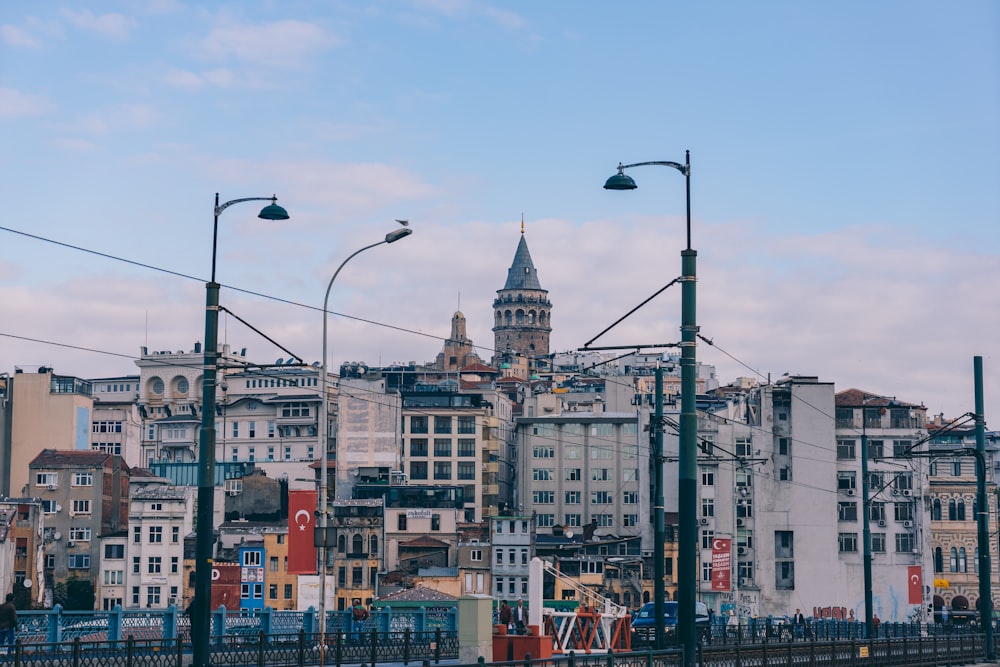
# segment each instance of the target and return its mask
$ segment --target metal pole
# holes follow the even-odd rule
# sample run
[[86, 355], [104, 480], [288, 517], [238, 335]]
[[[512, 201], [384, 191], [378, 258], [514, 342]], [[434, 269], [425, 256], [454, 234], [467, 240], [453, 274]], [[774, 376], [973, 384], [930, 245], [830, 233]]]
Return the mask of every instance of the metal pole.
[[686, 157], [687, 248], [682, 251], [681, 396], [681, 408], [679, 436], [679, 469], [678, 492], [679, 532], [678, 552], [678, 626], [686, 667], [694, 667], [696, 655], [695, 599], [698, 576], [696, 559], [697, 555], [697, 424], [696, 401], [697, 383], [696, 340], [698, 329], [696, 322], [696, 264], [697, 252], [691, 248], [690, 159], [688, 151]]
[[216, 245], [218, 226], [219, 194], [215, 194], [211, 281], [206, 286], [205, 344], [202, 395], [202, 409], [199, 446], [198, 500], [196, 538], [195, 583], [191, 631], [193, 667], [210, 667], [209, 649], [211, 580], [214, 536], [214, 507], [216, 378], [218, 359], [218, 342], [219, 284], [215, 281]]
[[869, 495], [868, 440], [866, 431], [867, 417], [867, 400], [863, 396], [862, 403], [861, 471], [862, 482], [861, 487], [861, 506], [863, 517], [862, 523], [863, 531], [863, 566], [865, 609], [865, 636], [869, 638], [873, 637], [874, 620], [873, 613], [871, 532], [869, 509]]
[[992, 661], [996, 659], [992, 611], [991, 570], [988, 531], [988, 501], [986, 492], [985, 435], [983, 376], [982, 356], [974, 356], [975, 428], [977, 459], [977, 511], [979, 574], [979, 591], [981, 624], [984, 630], [986, 659]]
[[654, 541], [653, 545], [654, 587], [654, 618], [658, 619], [655, 625], [654, 645], [657, 650], [664, 648], [664, 634], [665, 592], [664, 588], [665, 566], [664, 550], [665, 542], [663, 456], [663, 427], [664, 411], [663, 388], [663, 368], [657, 363], [655, 374], [655, 407], [652, 444], [654, 507]]

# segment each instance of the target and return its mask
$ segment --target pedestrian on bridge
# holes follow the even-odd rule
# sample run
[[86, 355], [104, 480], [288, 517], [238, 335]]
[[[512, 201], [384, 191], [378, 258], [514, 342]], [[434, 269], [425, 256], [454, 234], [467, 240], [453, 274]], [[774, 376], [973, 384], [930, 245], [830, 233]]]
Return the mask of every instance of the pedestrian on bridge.
[[11, 655], [15, 641], [15, 634], [18, 624], [18, 620], [16, 608], [14, 604], [14, 596], [12, 592], [6, 595], [5, 601], [0, 607], [0, 644], [6, 645], [7, 649], [6, 654], [8, 657]]

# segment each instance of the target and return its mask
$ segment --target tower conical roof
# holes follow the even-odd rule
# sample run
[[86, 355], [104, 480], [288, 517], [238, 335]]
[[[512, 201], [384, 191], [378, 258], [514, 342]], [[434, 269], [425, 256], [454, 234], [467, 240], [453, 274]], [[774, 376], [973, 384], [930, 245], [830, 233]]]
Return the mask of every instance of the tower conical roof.
[[527, 289], [542, 290], [525, 238], [522, 232], [513, 262], [508, 271], [508, 276], [503, 289], [507, 290], [514, 289]]

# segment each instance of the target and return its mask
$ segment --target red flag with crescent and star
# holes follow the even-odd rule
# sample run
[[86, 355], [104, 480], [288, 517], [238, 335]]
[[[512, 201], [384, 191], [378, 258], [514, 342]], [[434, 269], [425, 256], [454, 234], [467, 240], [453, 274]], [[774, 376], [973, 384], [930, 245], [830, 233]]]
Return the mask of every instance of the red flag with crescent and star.
[[908, 566], [908, 604], [921, 604], [923, 601], [922, 566], [918, 565]]
[[317, 491], [303, 490], [290, 490], [288, 508], [288, 566], [287, 573], [292, 574], [317, 574], [316, 550], [314, 543], [315, 515], [318, 495]]

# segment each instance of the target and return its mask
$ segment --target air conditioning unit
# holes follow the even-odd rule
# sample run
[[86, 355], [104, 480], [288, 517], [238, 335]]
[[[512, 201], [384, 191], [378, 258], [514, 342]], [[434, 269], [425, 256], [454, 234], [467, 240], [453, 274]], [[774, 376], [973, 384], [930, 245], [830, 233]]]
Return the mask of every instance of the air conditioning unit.
[[846, 493], [848, 496], [852, 496], [855, 495], [855, 490], [853, 489], [848, 489], [847, 488]]
[[708, 525], [709, 522], [707, 518], [702, 518], [700, 522], [701, 522], [701, 525]]
[[737, 521], [737, 526], [741, 527], [745, 525], [745, 520], [742, 518], [738, 518]]
[[71, 548], [75, 546], [75, 543], [71, 541], [68, 541], [66, 545], [69, 548]]
[[910, 496], [912, 495], [912, 491], [909, 489], [904, 489], [901, 493], [905, 496]]
[[904, 528], [912, 528], [914, 523], [910, 520], [906, 520], [902, 522]]
[[738, 582], [739, 585], [741, 586], [745, 585], [745, 578], [743, 577], [739, 577]]
[[643, 550], [641, 554], [643, 558], [649, 558], [653, 557], [653, 550]]
[[891, 493], [895, 496], [895, 495], [899, 495], [899, 490], [894, 488]]
[[886, 521], [884, 520], [879, 520], [878, 522], [878, 526], [881, 527], [885, 527], [886, 525]]
[[743, 546], [739, 546], [736, 552], [740, 555], [745, 555], [747, 552], [747, 547]]
[[48, 491], [53, 491], [57, 490], [57, 486], [53, 484], [50, 484], [46, 486]]

